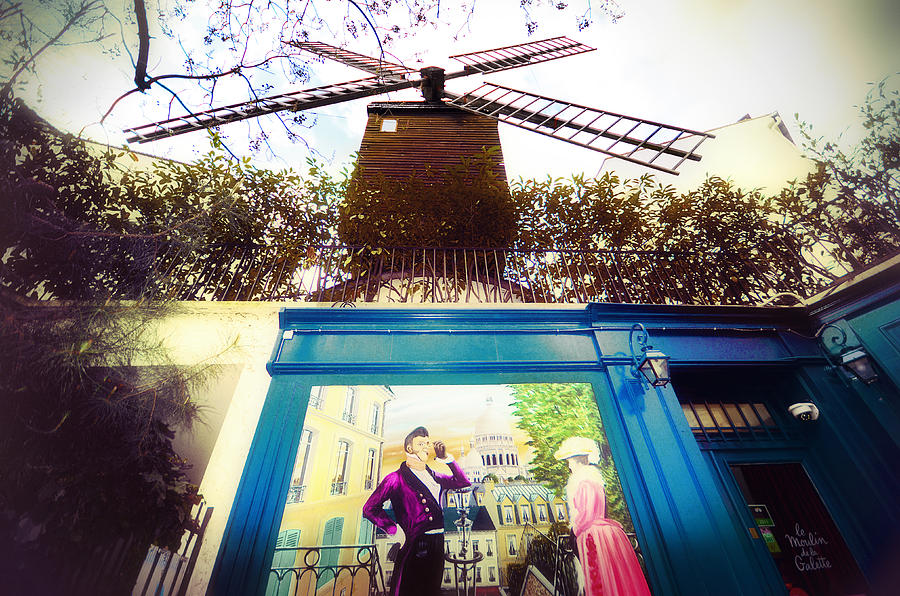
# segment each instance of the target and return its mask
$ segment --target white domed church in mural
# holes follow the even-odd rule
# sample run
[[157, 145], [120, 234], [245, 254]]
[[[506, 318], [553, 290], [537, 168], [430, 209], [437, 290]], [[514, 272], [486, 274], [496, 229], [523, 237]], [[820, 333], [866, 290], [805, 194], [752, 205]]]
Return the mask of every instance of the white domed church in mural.
[[502, 481], [510, 478], [523, 477], [528, 480], [529, 475], [525, 466], [520, 460], [518, 448], [514, 440], [508, 417], [494, 403], [493, 398], [488, 396], [485, 409], [476, 422], [474, 431], [467, 448], [464, 447], [460, 463], [468, 478], [478, 482], [490, 474], [494, 474]]

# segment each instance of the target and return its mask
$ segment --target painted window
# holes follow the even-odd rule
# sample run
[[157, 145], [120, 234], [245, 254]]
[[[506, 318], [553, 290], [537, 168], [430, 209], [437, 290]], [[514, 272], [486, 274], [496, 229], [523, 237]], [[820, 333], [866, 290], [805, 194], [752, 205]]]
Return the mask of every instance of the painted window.
[[332, 482], [331, 495], [340, 495], [347, 494], [347, 475], [349, 463], [350, 451], [350, 442], [343, 440], [338, 441], [335, 465], [335, 470]]
[[517, 555], [516, 544], [516, 538], [514, 534], [508, 534], [507, 537], [507, 549], [508, 555], [513, 556]]
[[369, 431], [373, 434], [380, 435], [380, 407], [378, 403], [373, 403], [371, 408], [370, 421], [370, 426]]
[[[322, 549], [317, 570], [318, 575], [317, 584], [317, 589], [324, 585], [335, 578], [336, 571], [335, 566], [339, 559], [340, 553], [340, 549]], [[325, 524], [322, 536], [321, 546], [336, 545], [342, 544], [342, 533], [344, 521], [344, 517], [335, 517], [328, 520]]]
[[356, 424], [356, 418], [358, 395], [358, 388], [351, 386], [346, 389], [344, 408], [342, 416], [343, 420], [351, 424]]
[[326, 388], [322, 386], [313, 386], [311, 389], [309, 407], [319, 410], [323, 409], [324, 400], [325, 396]]
[[557, 503], [556, 506], [556, 516], [558, 521], [564, 521], [567, 519], [565, 505]]
[[[272, 568], [289, 568], [294, 566], [297, 550], [277, 550], [282, 548], [289, 549], [294, 549], [298, 548], [301, 531], [298, 529], [286, 529], [279, 533], [276, 543], [276, 549], [272, 564]], [[278, 576], [270, 573], [265, 596], [287, 596], [290, 592], [292, 573], [288, 572], [283, 574], [283, 578], [279, 581]]]
[[374, 524], [363, 516], [361, 519], [359, 532], [357, 542], [359, 544], [374, 544]]
[[[542, 445], [541, 460], [552, 458], [566, 440], [579, 444], [591, 441], [577, 433], [589, 423], [560, 416], [555, 407], [561, 401], [578, 405], [573, 410], [589, 412], [597, 406], [589, 384], [543, 384], [466, 387], [454, 394], [452, 386], [431, 389], [427, 386], [391, 386], [390, 407], [381, 401], [381, 387], [349, 387], [345, 384], [315, 390], [327, 397], [326, 416], [312, 410], [301, 433], [294, 470], [290, 478], [292, 487], [306, 485], [306, 499], [286, 507], [279, 528], [303, 528], [304, 548], [327, 547], [335, 538], [335, 521], [329, 527], [328, 536], [322, 536], [323, 523], [337, 515], [350, 524], [341, 549], [323, 548], [319, 554], [334, 550], [340, 564], [355, 567], [366, 553], [348, 545], [372, 544], [371, 519], [363, 521], [359, 507], [384, 477], [396, 471], [406, 459], [401, 444], [411, 429], [420, 424], [430, 431], [432, 441], [443, 440], [454, 457], [462, 461], [465, 446], [480, 440], [484, 445], [476, 454], [483, 456], [484, 467], [473, 461], [482, 478], [498, 466], [520, 465], [522, 471], [508, 467], [500, 476], [515, 476], [535, 466], [532, 452], [522, 447], [526, 438]], [[469, 549], [483, 556], [479, 586], [498, 585], [501, 570], [497, 557], [513, 560], [528, 551], [527, 538], [520, 533], [521, 524], [537, 524], [542, 528], [552, 521], [569, 522], [566, 502], [541, 489], [562, 491], [567, 479], [541, 470], [527, 473], [534, 477], [527, 483], [485, 483], [470, 504], [491, 507], [491, 514], [498, 525], [497, 534], [473, 533]], [[606, 516], [622, 525], [625, 533], [633, 531], [619, 484], [602, 480], [607, 500]], [[547, 437], [547, 428], [529, 419], [519, 419], [509, 406], [516, 401], [545, 413], [541, 420], [551, 419], [562, 428], [553, 445], [540, 442]], [[496, 419], [496, 415], [509, 417], [505, 424], [523, 434], [521, 443], [507, 436], [481, 434], [480, 420]], [[613, 477], [614, 462], [601, 447], [607, 443], [596, 439], [600, 462], [594, 466]], [[328, 508], [319, 503], [310, 503], [314, 495], [335, 495]], [[504, 407], [492, 413], [486, 396], [503, 398]], [[343, 581], [324, 586], [322, 590], [336, 596], [344, 585]], [[326, 572], [338, 563], [330, 563], [329, 555], [317, 566]], [[469, 566], [469, 585], [477, 576], [476, 566]], [[458, 494], [448, 500], [454, 511], [461, 500]], [[518, 462], [515, 449], [520, 448], [529, 461]], [[435, 579], [440, 584], [444, 577], [443, 567], [437, 567]], [[434, 392], [427, 409], [415, 408]], [[593, 414], [588, 426], [595, 428], [600, 417]], [[458, 548], [455, 540], [445, 542], [451, 552]], [[460, 429], [458, 436], [444, 433], [450, 427]], [[490, 581], [487, 566], [494, 565], [494, 578]], [[415, 421], [402, 413], [417, 411]], [[377, 544], [390, 539], [385, 533]], [[534, 494], [534, 502], [525, 495]], [[301, 498], [294, 490], [293, 499]]]
[[495, 570], [496, 569], [492, 566], [488, 566], [488, 572], [489, 582], [493, 582], [496, 581]]
[[444, 574], [443, 583], [445, 583], [449, 584], [451, 580], [451, 578], [450, 569], [445, 567]]
[[376, 466], [377, 458], [377, 453], [374, 448], [370, 448], [368, 451], [366, 466], [366, 474], [364, 486], [365, 491], [374, 489], [375, 483]]
[[482, 577], [481, 566], [477, 566], [476, 569], [475, 583], [481, 583], [482, 581]]
[[297, 457], [295, 464], [294, 473], [288, 493], [287, 503], [290, 504], [303, 502], [307, 479], [307, 472], [309, 464], [310, 453], [312, 448], [313, 438], [312, 432], [308, 429], [304, 428], [302, 431]]
[[526, 505], [520, 506], [520, 511], [522, 523], [527, 523], [531, 522], [531, 517], [530, 506]]

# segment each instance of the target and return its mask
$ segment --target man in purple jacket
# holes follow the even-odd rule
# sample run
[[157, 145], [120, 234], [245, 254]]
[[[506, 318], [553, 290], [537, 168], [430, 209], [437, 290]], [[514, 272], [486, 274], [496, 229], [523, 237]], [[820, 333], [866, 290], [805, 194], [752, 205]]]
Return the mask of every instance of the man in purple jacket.
[[[444, 525], [442, 505], [443, 493], [448, 490], [465, 488], [471, 484], [441, 440], [433, 443], [436, 461], [449, 465], [452, 475], [437, 474], [426, 465], [431, 445], [428, 432], [424, 427], [416, 427], [404, 440], [406, 460], [397, 470], [385, 476], [363, 507], [363, 515], [375, 525], [391, 535], [396, 534], [398, 524], [405, 537], [394, 563], [389, 592], [391, 596], [429, 596], [439, 594], [443, 567], [444, 545]], [[397, 523], [384, 511], [384, 502], [390, 500]]]

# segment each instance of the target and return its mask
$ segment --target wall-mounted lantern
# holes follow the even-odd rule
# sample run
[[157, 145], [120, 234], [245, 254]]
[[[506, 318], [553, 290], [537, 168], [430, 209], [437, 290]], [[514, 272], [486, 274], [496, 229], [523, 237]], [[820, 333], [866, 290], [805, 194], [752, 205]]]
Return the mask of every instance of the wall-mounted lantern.
[[[646, 330], [642, 324], [634, 324], [631, 329], [629, 337], [629, 343], [633, 362], [632, 373], [638, 379], [644, 378], [654, 387], [665, 387], [671, 380], [668, 363], [670, 357], [648, 344], [649, 336]], [[635, 353], [634, 344], [636, 339], [641, 351], [640, 357]]]
[[847, 347], [847, 333], [840, 327], [833, 324], [827, 324], [822, 326], [816, 334], [829, 356], [831, 353], [825, 345], [824, 332], [828, 329], [832, 329], [837, 332], [831, 339], [831, 343], [839, 348], [839, 364], [851, 375], [866, 384], [870, 384], [879, 378], [867, 352], [861, 346]]

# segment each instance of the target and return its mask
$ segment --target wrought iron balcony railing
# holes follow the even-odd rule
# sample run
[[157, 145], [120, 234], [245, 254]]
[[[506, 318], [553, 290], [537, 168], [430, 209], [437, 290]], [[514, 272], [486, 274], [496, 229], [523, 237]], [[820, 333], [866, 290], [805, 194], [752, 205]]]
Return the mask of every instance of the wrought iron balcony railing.
[[387, 592], [384, 572], [375, 546], [371, 544], [359, 544], [353, 545], [276, 548], [276, 561], [292, 558], [281, 553], [294, 553], [292, 566], [274, 566], [270, 569], [267, 593], [278, 594], [290, 594], [296, 596], [321, 596], [325, 595], [338, 596], [339, 594], [377, 596]]
[[288, 491], [287, 500], [287, 504], [299, 503], [303, 502], [306, 485], [291, 485]]
[[605, 251], [570, 249], [540, 250], [476, 248], [371, 248], [329, 245], [287, 251], [275, 246], [227, 246], [210, 247], [203, 255], [182, 259], [175, 250], [159, 255], [156, 266], [164, 279], [163, 290], [170, 298], [182, 300], [239, 300], [335, 302], [476, 303], [575, 303], [600, 302], [656, 304], [729, 305], [769, 304], [786, 294], [803, 299], [827, 288], [848, 271], [836, 266], [830, 270], [785, 247], [752, 248], [741, 252], [687, 252]]
[[[555, 594], [562, 596], [577, 596], [579, 592], [576, 547], [570, 533], [558, 534], [552, 532], [546, 534], [531, 524], [525, 524], [521, 538], [522, 547], [517, 559], [519, 573], [507, 579], [514, 594], [521, 588], [521, 571], [531, 565], [537, 567], [545, 577], [552, 578]], [[628, 538], [643, 569], [644, 563], [642, 554], [634, 533], [627, 533]]]

